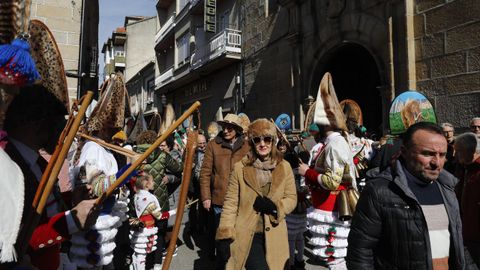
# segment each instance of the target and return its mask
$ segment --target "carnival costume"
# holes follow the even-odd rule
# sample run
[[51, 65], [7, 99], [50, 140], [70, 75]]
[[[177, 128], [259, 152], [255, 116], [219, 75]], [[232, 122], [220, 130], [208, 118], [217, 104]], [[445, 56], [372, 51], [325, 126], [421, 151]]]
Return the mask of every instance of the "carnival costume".
[[[350, 223], [347, 217], [343, 217], [339, 212], [340, 201], [338, 196], [343, 192], [356, 187], [355, 182], [355, 168], [350, 147], [345, 138], [338, 132], [331, 132], [326, 138], [324, 147], [320, 151], [315, 160], [314, 168], [306, 170], [305, 179], [311, 190], [312, 196], [312, 207], [308, 209], [307, 217], [309, 222], [309, 229], [313, 235], [310, 241], [313, 246], [313, 254], [319, 256], [320, 260], [333, 269], [346, 269], [345, 260], [348, 245], [347, 240]], [[346, 130], [344, 116], [339, 106], [335, 91], [332, 83], [330, 74], [326, 73], [321, 82], [316, 104], [316, 108], [314, 120], [316, 124], [329, 126], [336, 130]]]
[[[115, 246], [115, 237], [119, 228], [128, 217], [126, 213], [128, 209], [128, 194], [121, 193], [107, 199], [95, 224], [89, 231], [78, 233], [72, 236], [72, 246], [70, 250], [72, 261], [82, 268], [99, 268], [112, 262]], [[92, 186], [93, 195], [100, 197], [116, 179], [118, 168], [117, 163], [112, 153], [106, 150], [95, 142], [90, 141], [85, 143], [80, 143], [79, 152], [75, 156], [79, 158], [74, 162], [74, 166], [71, 170], [71, 175], [77, 184], [88, 184]], [[101, 97], [82, 131], [93, 136], [95, 132], [101, 132], [106, 130], [122, 128], [124, 123], [126, 91], [122, 75], [116, 74], [104, 86]], [[113, 134], [108, 138], [100, 138], [109, 140]]]
[[[28, 120], [32, 115], [32, 111], [42, 106], [62, 107], [66, 115], [69, 109], [68, 94], [63, 62], [54, 38], [47, 26], [43, 22], [29, 19], [30, 1], [14, 0], [7, 0], [1, 2], [0, 30], [0, 129], [3, 129], [3, 121], [9, 122], [8, 117], [20, 115]], [[8, 181], [1, 193], [1, 212], [5, 217], [0, 228], [1, 264], [0, 268], [4, 267], [3, 263], [22, 259], [20, 247], [24, 244], [22, 240], [29, 226], [28, 222], [35, 210], [32, 205], [38, 183], [46, 166], [47, 162], [39, 156], [38, 152], [11, 137], [7, 138], [6, 133], [0, 130], [0, 143], [2, 160], [0, 164], [2, 175], [2, 180]], [[78, 230], [69, 211], [60, 210], [60, 203], [61, 197], [58, 189], [54, 187], [54, 194], [48, 197], [46, 209], [33, 233], [28, 241], [28, 253], [32, 265], [39, 269], [57, 269], [60, 261], [59, 251], [60, 243], [69, 238], [69, 233]], [[31, 119], [38, 119], [39, 115], [49, 111], [39, 109]], [[14, 268], [14, 262], [5, 268]]]
[[159, 202], [156, 197], [147, 190], [139, 190], [134, 197], [135, 210], [138, 218], [144, 225], [144, 227], [137, 230], [131, 230], [129, 237], [131, 242], [131, 246], [134, 251], [133, 260], [133, 265], [135, 270], [141, 270], [145, 269], [146, 259], [147, 255], [157, 249], [157, 237], [158, 229], [155, 225], [155, 220], [158, 220], [162, 218], [162, 214]]

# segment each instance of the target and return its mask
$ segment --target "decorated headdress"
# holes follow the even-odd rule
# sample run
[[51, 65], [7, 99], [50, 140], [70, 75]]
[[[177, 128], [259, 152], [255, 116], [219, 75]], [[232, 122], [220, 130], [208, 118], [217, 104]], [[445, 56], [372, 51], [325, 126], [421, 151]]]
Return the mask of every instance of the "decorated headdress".
[[389, 116], [390, 133], [393, 135], [403, 134], [410, 126], [418, 122], [427, 122], [436, 123], [437, 121], [434, 109], [432, 105], [424, 95], [416, 91], [410, 90], [412, 91], [407, 91], [401, 94], [394, 99], [390, 107]]
[[168, 103], [164, 109], [162, 118], [162, 122], [160, 126], [159, 133], [160, 134], [162, 134], [175, 122], [176, 118], [174, 109], [172, 105], [173, 104]]
[[125, 87], [124, 78], [120, 72], [110, 78], [100, 98], [87, 122], [87, 133], [90, 133], [94, 131], [100, 131], [109, 128], [120, 129], [124, 126], [126, 106], [126, 99], [128, 95]]
[[360, 125], [363, 125], [363, 115], [360, 107], [357, 102], [351, 99], [345, 99], [340, 102], [340, 105], [343, 112], [347, 121], [348, 120], [350, 119], [354, 121]]
[[[40, 21], [36, 20], [29, 21], [29, 14], [30, 1], [12, 0], [5, 0], [0, 2], [0, 129], [2, 128], [6, 110], [14, 95], [18, 92], [18, 88], [35, 82], [42, 85], [63, 103], [67, 111], [69, 110], [69, 103], [67, 83], [62, 59], [57, 45], [53, 36], [46, 25]], [[32, 47], [30, 56], [30, 46], [23, 37], [29, 36], [29, 41]], [[15, 40], [10, 44], [6, 44], [12, 41], [16, 36], [23, 36]], [[24, 47], [28, 48], [19, 49], [17, 43]], [[14, 63], [17, 68], [11, 68]], [[14, 75], [13, 79], [7, 78]]]
[[333, 84], [331, 74], [327, 72], [323, 77], [320, 83], [315, 106], [314, 122], [317, 124], [322, 125], [330, 126], [336, 129], [347, 130], [346, 125], [345, 117], [343, 113], [339, 103], [337, 97]]
[[8, 85], [22, 86], [32, 84], [39, 78], [39, 74], [35, 67], [35, 63], [30, 54], [30, 45], [28, 41], [29, 34], [28, 34], [31, 4], [31, 0], [3, 0], [0, 4], [0, 43], [4, 44], [0, 46], [0, 83]]
[[290, 116], [287, 114], [283, 113], [276, 118], [275, 123], [278, 127], [279, 129], [283, 130], [287, 130], [291, 129], [292, 125], [292, 122]]

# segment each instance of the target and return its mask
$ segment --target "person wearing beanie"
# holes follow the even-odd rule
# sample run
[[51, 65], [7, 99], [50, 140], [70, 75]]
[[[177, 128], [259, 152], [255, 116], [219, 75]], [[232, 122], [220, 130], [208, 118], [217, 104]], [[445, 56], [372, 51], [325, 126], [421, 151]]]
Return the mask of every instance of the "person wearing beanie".
[[285, 269], [289, 264], [289, 248], [285, 216], [295, 208], [297, 201], [295, 182], [291, 167], [288, 162], [283, 159], [283, 155], [275, 148], [277, 137], [275, 125], [266, 119], [257, 119], [249, 126], [248, 135], [251, 151], [239, 162], [235, 163], [229, 182], [218, 229], [216, 235], [218, 242], [218, 255], [222, 261], [227, 262], [226, 269], [253, 269], [257, 270], [270, 269]]

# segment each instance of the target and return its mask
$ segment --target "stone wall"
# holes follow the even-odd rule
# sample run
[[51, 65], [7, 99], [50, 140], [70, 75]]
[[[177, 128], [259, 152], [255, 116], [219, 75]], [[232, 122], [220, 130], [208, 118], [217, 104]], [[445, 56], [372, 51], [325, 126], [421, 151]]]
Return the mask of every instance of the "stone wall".
[[244, 15], [240, 20], [240, 26], [242, 31], [244, 74], [243, 78], [245, 99], [245, 107], [239, 110], [247, 113], [251, 119], [262, 117], [274, 118], [283, 113], [291, 114], [297, 112], [299, 102], [295, 97], [298, 92], [298, 87], [292, 83], [292, 67], [293, 59], [292, 48], [286, 38], [289, 32], [289, 23], [288, 10], [282, 8], [274, 1], [243, 0]]
[[415, 27], [416, 64], [418, 90], [426, 94], [434, 104], [439, 122], [450, 122], [457, 128], [467, 128], [471, 118], [480, 115], [480, 0], [425, 0], [416, 2]]
[[[31, 18], [42, 20], [49, 28], [55, 38], [61, 53], [64, 62], [65, 70], [69, 70], [75, 73], [78, 67], [80, 40], [80, 32], [82, 5], [82, 0], [32, 0]], [[68, 88], [70, 98], [72, 99], [77, 97], [77, 79], [73, 78], [67, 78]]]

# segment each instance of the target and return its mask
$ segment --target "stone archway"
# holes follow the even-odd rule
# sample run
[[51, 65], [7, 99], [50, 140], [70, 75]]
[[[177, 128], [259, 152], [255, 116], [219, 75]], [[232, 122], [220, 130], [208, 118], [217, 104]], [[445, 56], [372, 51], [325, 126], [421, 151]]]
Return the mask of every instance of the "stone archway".
[[[325, 72], [331, 72], [334, 85], [339, 101], [346, 99], [354, 99], [360, 106], [363, 113], [364, 125], [370, 132], [376, 134], [379, 138], [382, 133], [382, 116], [383, 118], [381, 87], [383, 83], [381, 77], [378, 65], [370, 52], [362, 46], [355, 43], [344, 43], [339, 46], [328, 51], [319, 61], [314, 74], [312, 82], [312, 86], [317, 85], [317, 87], [311, 87], [316, 90], [321, 78]], [[311, 94], [316, 97], [316, 92]]]

